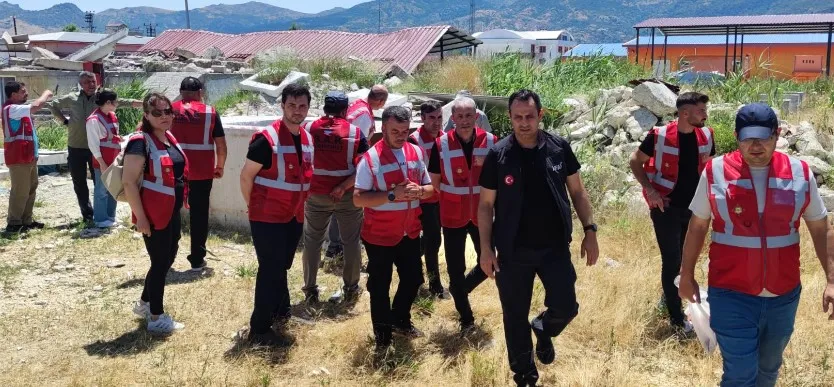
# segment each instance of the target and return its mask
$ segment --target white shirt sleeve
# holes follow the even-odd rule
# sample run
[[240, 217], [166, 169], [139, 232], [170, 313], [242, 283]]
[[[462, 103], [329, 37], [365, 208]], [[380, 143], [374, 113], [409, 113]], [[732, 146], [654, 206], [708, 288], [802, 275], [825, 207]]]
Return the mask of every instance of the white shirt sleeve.
[[31, 113], [31, 105], [27, 104], [13, 104], [9, 106], [9, 119], [20, 119], [26, 117], [30, 117]]
[[355, 179], [355, 188], [363, 190], [371, 190], [373, 187], [373, 176], [366, 159], [362, 157], [356, 167]]
[[708, 195], [708, 186], [706, 174], [706, 169], [701, 175], [697, 188], [689, 208], [696, 217], [703, 219], [711, 219], [712, 213]]
[[816, 221], [825, 218], [828, 214], [827, 210], [819, 192], [816, 180], [812, 173], [809, 180], [810, 192], [810, 201], [802, 217], [807, 221]]
[[477, 112], [478, 112], [479, 116], [476, 125], [485, 131], [491, 134], [492, 130], [492, 129], [487, 116], [483, 111], [479, 109]]
[[367, 114], [362, 114], [353, 121], [352, 124], [360, 128], [361, 131], [364, 136], [367, 137], [369, 136], [369, 132], [374, 123], [370, 116]]
[[97, 158], [102, 157], [100, 150], [100, 139], [105, 137], [107, 135], [106, 130], [100, 122], [96, 119], [94, 120], [86, 120], [86, 126], [87, 140], [88, 146], [93, 156]]

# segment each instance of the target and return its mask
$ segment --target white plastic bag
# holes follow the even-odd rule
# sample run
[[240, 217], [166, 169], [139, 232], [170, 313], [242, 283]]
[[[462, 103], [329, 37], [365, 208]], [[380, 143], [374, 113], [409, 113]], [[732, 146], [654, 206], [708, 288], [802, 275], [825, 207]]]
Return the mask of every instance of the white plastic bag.
[[700, 342], [705, 350], [708, 354], [712, 353], [718, 345], [715, 334], [710, 325], [710, 306], [707, 297], [707, 291], [701, 291], [701, 303], [689, 303], [685, 310], [685, 314], [689, 317], [690, 321], [693, 325], [694, 330]]

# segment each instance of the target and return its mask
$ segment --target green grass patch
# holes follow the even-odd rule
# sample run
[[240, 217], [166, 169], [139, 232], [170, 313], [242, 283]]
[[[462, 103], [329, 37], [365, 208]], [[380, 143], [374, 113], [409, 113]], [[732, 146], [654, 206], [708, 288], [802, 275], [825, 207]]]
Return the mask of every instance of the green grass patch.
[[[123, 105], [116, 109], [116, 114], [119, 121], [119, 128], [120, 135], [125, 135], [134, 132], [136, 127], [141, 121], [143, 113], [141, 109], [134, 108], [128, 105]], [[130, 99], [143, 100], [149, 91], [144, 85], [144, 80], [139, 78], [135, 78], [128, 82], [119, 84], [112, 88], [117, 94], [120, 99]]]
[[258, 94], [254, 92], [245, 90], [237, 90], [226, 94], [217, 101], [214, 105], [215, 109], [221, 116], [226, 113], [229, 109], [233, 108], [241, 103], [246, 103], [253, 104], [259, 101]]
[[42, 124], [36, 126], [38, 142], [40, 149], [61, 150], [67, 149], [68, 135], [67, 128], [64, 126], [57, 123], [52, 120], [41, 123]]
[[298, 71], [310, 74], [311, 80], [315, 82], [325, 80], [325, 74], [333, 80], [356, 84], [361, 87], [369, 87], [381, 80], [381, 76], [370, 70], [368, 64], [360, 61], [356, 61], [344, 58], [327, 58], [305, 59], [289, 54], [271, 56], [260, 56], [253, 60], [254, 68], [262, 73], [258, 81], [273, 84], [278, 84], [292, 71]]

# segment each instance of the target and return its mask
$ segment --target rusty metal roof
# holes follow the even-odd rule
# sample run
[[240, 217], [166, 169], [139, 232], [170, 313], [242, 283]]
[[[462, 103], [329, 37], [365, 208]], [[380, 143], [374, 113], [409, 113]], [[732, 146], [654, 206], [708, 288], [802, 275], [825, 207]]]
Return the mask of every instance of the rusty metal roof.
[[788, 15], [727, 16], [680, 18], [657, 18], [649, 19], [634, 25], [634, 28], [645, 29], [655, 28], [665, 35], [715, 35], [731, 33], [746, 34], [810, 33], [828, 33], [834, 24], [834, 14], [792, 14]]
[[287, 49], [297, 56], [304, 58], [336, 57], [345, 58], [352, 57], [371, 62], [384, 64], [375, 66], [385, 71], [396, 65], [408, 73], [412, 73], [427, 54], [445, 51], [481, 44], [480, 41], [450, 26], [424, 26], [403, 29], [393, 32], [378, 34], [317, 30], [275, 31], [250, 33], [238, 35], [223, 34], [206, 31], [182, 30], [167, 30], [143, 46], [140, 51], [146, 52], [159, 51], [172, 55], [175, 48], [182, 48], [199, 55], [212, 46], [219, 48], [227, 58], [248, 60], [258, 53], [278, 48]]

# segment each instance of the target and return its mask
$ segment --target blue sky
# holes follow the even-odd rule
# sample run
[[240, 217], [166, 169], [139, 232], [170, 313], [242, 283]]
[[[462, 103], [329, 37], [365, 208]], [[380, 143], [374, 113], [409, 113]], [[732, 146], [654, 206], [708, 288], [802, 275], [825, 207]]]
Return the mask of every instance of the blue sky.
[[[147, 6], [168, 9], [184, 9], [184, 1], [172, 0], [122, 0], [114, 7], [113, 0], [84, 0], [75, 2], [82, 11], [102, 11], [109, 8], [117, 8], [141, 6]], [[319, 0], [309, 1], [287, 0], [257, 0], [269, 4], [302, 12], [315, 13], [338, 6], [348, 8], [352, 6], [370, 0]], [[14, 0], [6, 0], [12, 3], [19, 3], [22, 9], [33, 10], [44, 9], [58, 3], [74, 1], [68, 0], [28, 0], [24, 1]], [[244, 3], [251, 0], [189, 0], [189, 8], [191, 9], [219, 3], [228, 4]]]

